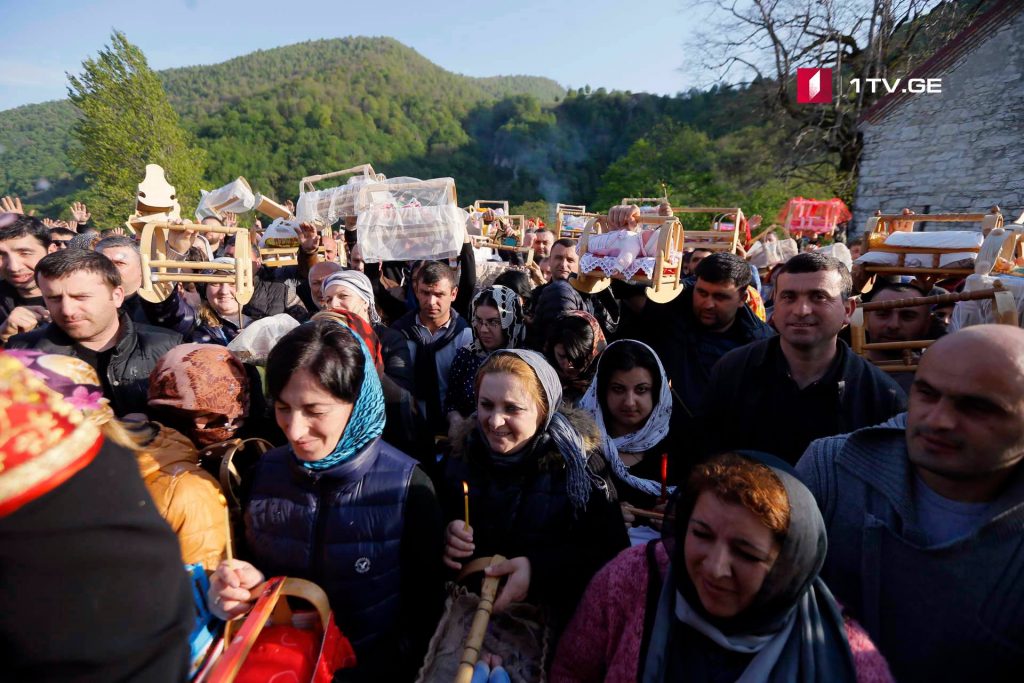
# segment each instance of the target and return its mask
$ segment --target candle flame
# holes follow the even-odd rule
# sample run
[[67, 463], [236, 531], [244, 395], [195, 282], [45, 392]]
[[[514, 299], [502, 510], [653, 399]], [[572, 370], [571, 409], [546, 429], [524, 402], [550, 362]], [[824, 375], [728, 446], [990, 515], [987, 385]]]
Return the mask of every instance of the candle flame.
[[462, 484], [465, 496], [466, 495], [468, 495], [469, 490], [467, 481], [463, 481]]

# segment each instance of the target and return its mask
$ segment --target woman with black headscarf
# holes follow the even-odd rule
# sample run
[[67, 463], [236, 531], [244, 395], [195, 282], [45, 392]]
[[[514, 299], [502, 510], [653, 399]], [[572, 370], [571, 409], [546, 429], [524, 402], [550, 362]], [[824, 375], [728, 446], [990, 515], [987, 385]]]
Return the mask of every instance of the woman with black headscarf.
[[625, 551], [596, 575], [560, 644], [552, 672], [551, 681], [640, 681], [647, 683], [670, 681], [739, 681], [743, 683], [834, 681], [892, 681], [887, 664], [859, 625], [846, 618], [818, 575], [826, 553], [826, 529], [811, 493], [795, 477], [791, 468], [771, 455], [725, 453], [695, 469], [684, 492], [666, 517], [665, 539]]

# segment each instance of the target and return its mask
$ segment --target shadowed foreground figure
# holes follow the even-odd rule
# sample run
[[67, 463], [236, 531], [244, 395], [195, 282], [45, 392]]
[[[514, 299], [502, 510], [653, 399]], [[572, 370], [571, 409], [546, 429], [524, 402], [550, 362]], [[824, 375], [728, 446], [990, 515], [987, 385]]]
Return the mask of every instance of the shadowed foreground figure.
[[887, 658], [898, 680], [959, 681], [1019, 680], [1024, 654], [1024, 466], [1024, 330], [1006, 325], [981, 325], [941, 338], [924, 354], [912, 387], [908, 412], [878, 426], [813, 442], [796, 469], [816, 497], [833, 542], [822, 573], [838, 599], [859, 619]]

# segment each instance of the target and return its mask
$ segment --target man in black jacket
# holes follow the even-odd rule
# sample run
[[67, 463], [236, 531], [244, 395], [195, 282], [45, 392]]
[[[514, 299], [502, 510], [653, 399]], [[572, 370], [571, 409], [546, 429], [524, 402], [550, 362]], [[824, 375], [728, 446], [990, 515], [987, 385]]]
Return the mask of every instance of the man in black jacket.
[[836, 259], [815, 253], [802, 253], [783, 265], [777, 281], [773, 320], [780, 335], [728, 352], [713, 368], [700, 415], [702, 451], [706, 454], [741, 448], [766, 451], [794, 464], [812, 440], [878, 424], [906, 409], [906, 396], [900, 387], [882, 371], [853, 353], [837, 336], [849, 321], [856, 303], [851, 297], [852, 281], [848, 269]]
[[774, 334], [772, 328], [757, 317], [747, 305], [751, 274], [749, 264], [732, 253], [721, 252], [709, 255], [702, 260], [696, 271], [696, 282], [669, 303], [660, 305], [646, 300], [642, 318], [643, 324], [638, 327], [662, 360], [676, 395], [677, 405], [672, 417], [680, 413], [691, 415], [700, 408], [713, 366], [726, 353], [741, 346], [768, 338]]
[[535, 289], [532, 298], [536, 302], [533, 309], [533, 320], [527, 330], [526, 347], [543, 352], [548, 332], [562, 315], [573, 310], [582, 310], [595, 316], [606, 336], [610, 336], [616, 331], [619, 320], [619, 305], [609, 292], [595, 295], [579, 291], [570, 283], [579, 274], [579, 260], [575, 244], [569, 239], [564, 238], [556, 241], [552, 247], [549, 259], [552, 281]]
[[34, 275], [35, 266], [46, 254], [57, 250], [51, 241], [49, 230], [36, 218], [13, 213], [2, 213], [0, 217], [0, 343], [4, 343], [13, 335], [32, 330], [49, 320]]
[[67, 249], [50, 254], [37, 263], [35, 277], [52, 320], [46, 327], [12, 337], [7, 348], [33, 348], [44, 352], [79, 357], [96, 369], [115, 413], [120, 416], [143, 409], [146, 405], [149, 374], [160, 357], [183, 340], [181, 335], [160, 328], [135, 323], [119, 309], [125, 297], [119, 272], [111, 261], [99, 253], [77, 249]]

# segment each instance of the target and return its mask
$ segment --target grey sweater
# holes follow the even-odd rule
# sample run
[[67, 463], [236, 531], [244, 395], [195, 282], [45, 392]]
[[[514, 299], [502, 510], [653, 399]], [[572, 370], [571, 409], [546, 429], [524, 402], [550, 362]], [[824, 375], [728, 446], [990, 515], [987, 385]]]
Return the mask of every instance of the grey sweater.
[[893, 673], [899, 681], [983, 681], [1020, 680], [1024, 672], [1024, 478], [1024, 466], [1019, 466], [1008, 486], [991, 507], [987, 518], [975, 533], [945, 544], [929, 545], [919, 523], [914, 505], [914, 487], [920, 485], [908, 459], [905, 438], [906, 414], [902, 414], [881, 425], [813, 442], [796, 466], [798, 474], [816, 497], [828, 530], [829, 552], [821, 575], [841, 603], [857, 618], [888, 660]]

